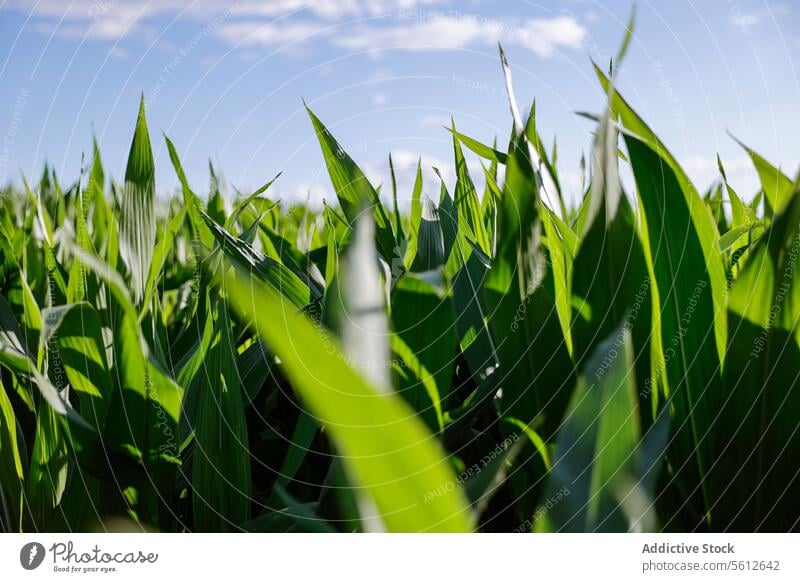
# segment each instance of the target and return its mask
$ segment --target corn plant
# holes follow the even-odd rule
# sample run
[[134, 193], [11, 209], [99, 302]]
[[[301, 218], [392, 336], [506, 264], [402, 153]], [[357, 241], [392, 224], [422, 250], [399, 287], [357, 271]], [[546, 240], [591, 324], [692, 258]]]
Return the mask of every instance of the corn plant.
[[[212, 166], [210, 190], [199, 195], [188, 181], [173, 142], [164, 138], [181, 188], [173, 197], [157, 197], [150, 135], [141, 103], [122, 185], [106, 179], [98, 144], [78, 182], [64, 188], [49, 167], [35, 185], [4, 191], [0, 204], [0, 523], [5, 531], [105, 531], [109, 530], [297, 532], [408, 531], [789, 531], [798, 529], [800, 369], [800, 185], [747, 147], [762, 187], [749, 204], [730, 185], [721, 162], [719, 184], [701, 194], [663, 143], [616, 89], [612, 71], [595, 70], [607, 98], [596, 120], [589, 184], [573, 208], [559, 181], [556, 156], [544, 149], [534, 107], [524, 117], [513, 96], [510, 67], [500, 51], [514, 126], [504, 148], [464, 135], [452, 126], [455, 185], [425, 183], [419, 165], [408, 212], [401, 212], [393, 179], [393, 208], [310, 108], [308, 114], [339, 203], [319, 209], [271, 200], [270, 183], [229, 200]], [[479, 195], [465, 157], [482, 159], [485, 188]], [[635, 180], [627, 192], [619, 176], [619, 165], [628, 165]]]

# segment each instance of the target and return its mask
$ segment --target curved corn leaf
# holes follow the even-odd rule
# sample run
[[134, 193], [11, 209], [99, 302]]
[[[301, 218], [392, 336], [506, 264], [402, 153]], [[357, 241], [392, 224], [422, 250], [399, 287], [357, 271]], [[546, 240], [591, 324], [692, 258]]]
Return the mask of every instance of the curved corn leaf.
[[[602, 339], [608, 337], [626, 314], [625, 325], [631, 332], [640, 393], [648, 394], [646, 388], [650, 385], [651, 283], [645, 255], [636, 228], [636, 218], [622, 190], [617, 167], [617, 134], [608, 117], [604, 116], [599, 126], [593, 153], [593, 165], [590, 208], [586, 220], [586, 229], [573, 265], [571, 290], [575, 307], [572, 328], [575, 361], [580, 368]], [[656, 407], [642, 402], [643, 423], [649, 425]]]
[[202, 219], [200, 213], [203, 207], [202, 202], [189, 185], [186, 177], [177, 151], [174, 145], [166, 135], [164, 135], [172, 164], [181, 184], [184, 206], [186, 207], [192, 229], [193, 239], [193, 244], [201, 243], [206, 251], [210, 251], [213, 246], [214, 239], [209, 227]]
[[[721, 374], [727, 335], [727, 322], [724, 316], [727, 283], [712, 218], [687, 176], [652, 131], [616, 91], [611, 98], [610, 107], [630, 133], [624, 134], [649, 239], [654, 285], [658, 294], [663, 355], [657, 358], [656, 367], [664, 370], [669, 401], [675, 418], [681, 421], [672, 423], [674, 434], [671, 450], [676, 483], [685, 497], [689, 499], [687, 510], [694, 511], [694, 525], [707, 520], [709, 507], [708, 478], [713, 456], [713, 422], [722, 397]], [[601, 71], [594, 67], [604, 88], [608, 90], [608, 81]]]
[[733, 139], [745, 150], [751, 159], [760, 179], [766, 203], [765, 210], [765, 215], [769, 218], [775, 213], [780, 211], [791, 197], [793, 185], [791, 180], [779, 169], [775, 167], [760, 155], [756, 152], [734, 137]]
[[314, 439], [318, 432], [319, 428], [318, 423], [307, 413], [300, 408], [296, 425], [292, 435], [287, 454], [283, 461], [276, 480], [276, 486], [287, 486], [295, 476], [312, 444]]
[[24, 489], [24, 475], [17, 434], [17, 423], [14, 411], [1, 379], [0, 380], [0, 531], [7, 532], [20, 532], [21, 524], [20, 520], [22, 505], [22, 493]]
[[455, 313], [451, 297], [441, 294], [431, 285], [419, 278], [409, 275], [400, 279], [392, 293], [392, 320], [395, 337], [409, 350], [412, 357], [404, 358], [405, 366], [401, 371], [400, 393], [423, 417], [432, 431], [440, 431], [443, 427], [443, 411], [447, 409], [446, 403], [453, 381], [457, 341], [455, 333]]
[[411, 270], [414, 261], [418, 253], [419, 239], [419, 233], [423, 218], [423, 203], [421, 199], [423, 185], [423, 181], [420, 158], [418, 162], [414, 186], [412, 193], [411, 205], [409, 219], [409, 227], [408, 242], [405, 253], [404, 262], [406, 270]]
[[[498, 217], [498, 250], [486, 283], [486, 294], [494, 335], [502, 340], [498, 345], [499, 372], [502, 388], [501, 409], [504, 415], [515, 417], [528, 424], [541, 414], [545, 423], [545, 438], [550, 438], [558, 426], [574, 381], [574, 371], [568, 348], [569, 344], [563, 333], [555, 300], [557, 291], [552, 272], [539, 245], [542, 227], [538, 211], [541, 188], [540, 176], [532, 164], [534, 153], [521, 121], [515, 113], [515, 133], [510, 146], [506, 169], [506, 177]], [[503, 60], [512, 112], [517, 111], [507, 63]]]
[[25, 482], [26, 530], [44, 531], [60, 503], [67, 484], [67, 476], [69, 468], [68, 443], [66, 435], [59, 420], [59, 413], [52, 407], [42, 402], [37, 414], [34, 440], [29, 469]]
[[146, 283], [143, 302], [144, 308], [139, 318], [143, 318], [152, 301], [159, 282], [162, 281], [162, 273], [170, 253], [173, 252], [175, 241], [179, 231], [183, 224], [187, 210], [184, 206], [168, 221], [164, 230], [155, 246]]
[[796, 189], [782, 211], [775, 215], [772, 225], [753, 249], [731, 290], [728, 311], [730, 336], [725, 375], [725, 397], [716, 429], [717, 452], [712, 473], [712, 524], [716, 530], [735, 531], [791, 531], [800, 519], [800, 511], [791, 493], [800, 483], [797, 467], [800, 463], [800, 437], [796, 412], [800, 406], [800, 227], [800, 190]]
[[602, 341], [592, 355], [587, 359], [574, 393], [560, 433], [544, 499], [553, 501], [562, 494], [549, 510], [539, 513], [542, 517], [533, 524], [536, 531], [580, 532], [585, 531], [628, 531], [639, 516], [626, 516], [623, 501], [633, 494], [638, 486], [635, 451], [640, 438], [639, 415], [637, 411], [636, 381], [633, 363], [633, 348], [630, 334], [624, 326], [619, 326], [611, 336]]
[[78, 248], [72, 248], [72, 252], [104, 283], [109, 292], [109, 299], [119, 317], [113, 324], [113, 364], [111, 372], [115, 387], [109, 402], [104, 434], [112, 443], [139, 451], [146, 463], [177, 456], [179, 446], [177, 426], [183, 391], [150, 356], [150, 351], [139, 326], [139, 317], [121, 277], [107, 265], [103, 264], [100, 260]]
[[40, 340], [43, 348], [51, 347], [70, 384], [77, 394], [79, 399], [81, 416], [88, 421], [98, 432], [102, 431], [106, 419], [107, 407], [112, 395], [113, 384], [107, 361], [100, 317], [94, 308], [86, 302], [44, 309], [42, 313], [44, 323]]
[[310, 301], [310, 290], [294, 273], [281, 263], [262, 254], [246, 242], [233, 236], [217, 223], [205, 212], [200, 211], [200, 214], [207, 224], [225, 255], [241, 268], [254, 271], [269, 287], [277, 296], [285, 298], [298, 308], [304, 308]]
[[457, 180], [455, 188], [454, 199], [455, 206], [458, 212], [459, 221], [464, 221], [463, 228], [470, 233], [481, 250], [488, 256], [491, 252], [491, 245], [482, 216], [480, 204], [475, 187], [470, 176], [460, 143], [455, 134], [455, 128], [454, 123], [452, 128], [456, 173]]
[[362, 171], [312, 111], [305, 106], [314, 127], [332, 183], [343, 211], [348, 221], [352, 225], [364, 207], [371, 208], [376, 223], [376, 241], [379, 252], [385, 261], [394, 268], [397, 259], [402, 259], [392, 228], [391, 221], [377, 191], [370, 183]]
[[348, 365], [341, 350], [334, 340], [325, 341], [309, 320], [295, 313], [273, 296], [260, 281], [244, 274], [226, 276], [224, 283], [229, 302], [241, 316], [254, 323], [260, 335], [282, 362], [284, 372], [309, 409], [325, 427], [342, 457], [351, 478], [373, 501], [386, 528], [391, 531], [467, 531], [472, 529], [466, 499], [458, 487], [426, 503], [424, 494], [455, 481], [455, 476], [441, 450], [416, 414], [397, 395], [378, 391]]
[[507, 160], [507, 155], [493, 147], [488, 146], [478, 141], [455, 130], [455, 127], [445, 127], [455, 138], [475, 154], [491, 162], [505, 165]]

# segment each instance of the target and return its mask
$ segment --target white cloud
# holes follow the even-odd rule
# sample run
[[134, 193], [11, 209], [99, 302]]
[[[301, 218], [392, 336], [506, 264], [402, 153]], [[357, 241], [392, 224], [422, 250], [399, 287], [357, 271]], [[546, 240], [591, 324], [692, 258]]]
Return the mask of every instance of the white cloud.
[[586, 29], [574, 19], [569, 17], [559, 17], [552, 19], [546, 19], [528, 20], [520, 37], [521, 44], [540, 56], [545, 57], [549, 56], [560, 47], [575, 49], [579, 48], [587, 33]]
[[458, 49], [473, 45], [491, 46], [500, 41], [510, 45], [516, 44], [526, 47], [542, 57], [548, 57], [560, 48], [579, 48], [588, 31], [572, 17], [562, 16], [550, 19], [530, 19], [516, 25], [501, 21], [470, 16], [442, 16], [437, 18], [418, 20], [387, 27], [363, 25], [339, 32], [332, 39], [333, 45], [352, 50], [362, 50], [388, 48], [400, 48], [410, 50], [445, 49]]
[[8, 0], [4, 7], [35, 15], [34, 30], [67, 38], [113, 40], [134, 34], [145, 38], [145, 24], [156, 15], [195, 19], [228, 44], [258, 45], [272, 48], [324, 38], [330, 45], [347, 50], [370, 50], [377, 54], [381, 49], [392, 47], [414, 50], [464, 48], [470, 46], [490, 46], [499, 41], [526, 47], [541, 57], [548, 57], [561, 48], [578, 48], [587, 35], [586, 29], [569, 15], [552, 18], [504, 21], [452, 11], [424, 9], [449, 0], [249, 0], [227, 5], [213, 0], [195, 0], [188, 5], [181, 0], [73, 0], [69, 3], [58, 0], [41, 0], [32, 6], [27, 0]]
[[734, 26], [742, 28], [747, 28], [755, 25], [760, 21], [759, 17], [755, 14], [751, 13], [742, 13], [731, 16], [731, 22]]
[[33, 3], [28, 0], [7, 0], [0, 10], [13, 10], [41, 18], [49, 23], [56, 34], [69, 38], [117, 39], [131, 33], [139, 32], [140, 22], [159, 15], [171, 15], [192, 18], [202, 22], [224, 15], [231, 17], [262, 17], [281, 18], [297, 13], [329, 21], [387, 15], [443, 2], [448, 0], [242, 0], [232, 4], [222, 3], [217, 0], [194, 0], [190, 3], [180, 0], [73, 0], [69, 3], [62, 0], [43, 0]]
[[113, 46], [109, 51], [109, 56], [116, 59], [123, 60], [127, 59], [129, 56], [129, 52], [125, 48], [118, 46]]
[[386, 104], [387, 100], [387, 98], [386, 94], [382, 93], [376, 93], [373, 97], [373, 103], [376, 105], [382, 105]]
[[317, 25], [305, 23], [287, 24], [258, 24], [250, 22], [238, 22], [222, 25], [215, 32], [218, 37], [231, 44], [252, 45], [260, 45], [268, 47], [285, 47], [317, 36], [323, 36], [331, 32]]
[[448, 126], [450, 122], [449, 116], [444, 115], [428, 114], [420, 117], [418, 122], [421, 127], [435, 127]]

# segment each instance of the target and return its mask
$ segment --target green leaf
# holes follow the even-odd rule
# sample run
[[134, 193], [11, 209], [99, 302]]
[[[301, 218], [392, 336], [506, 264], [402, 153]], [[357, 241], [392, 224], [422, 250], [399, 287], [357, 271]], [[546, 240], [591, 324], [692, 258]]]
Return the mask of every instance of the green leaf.
[[486, 296], [494, 335], [502, 341], [498, 343], [499, 373], [503, 392], [501, 402], [502, 413], [530, 424], [539, 414], [544, 417], [546, 439], [551, 437], [559, 424], [574, 381], [573, 368], [568, 349], [569, 343], [562, 330], [556, 305], [556, 286], [553, 280], [553, 270], [547, 264], [540, 245], [542, 226], [538, 211], [542, 181], [531, 162], [535, 153], [524, 130], [513, 95], [508, 65], [503, 57], [508, 92], [515, 118], [515, 130], [509, 150], [504, 188], [498, 218], [498, 250], [486, 283]]
[[573, 267], [572, 255], [568, 249], [569, 243], [562, 240], [557, 226], [552, 217], [557, 216], [540, 200], [539, 207], [545, 209], [538, 214], [546, 236], [542, 240], [542, 245], [545, 250], [548, 266], [547, 283], [552, 286], [552, 295], [556, 308], [556, 312], [562, 331], [562, 335], [568, 351], [573, 354], [573, 345], [571, 325], [572, 314], [571, 301], [571, 278]]
[[414, 245], [416, 253], [408, 270], [417, 273], [432, 271], [443, 266], [445, 261], [444, 237], [438, 211], [435, 205], [426, 195], [423, 200], [421, 213], [418, 225], [417, 237]]
[[[608, 116], [604, 116], [598, 129], [593, 154], [591, 200], [582, 241], [574, 262], [572, 273], [572, 292], [575, 309], [572, 324], [573, 354], [578, 366], [582, 367], [602, 339], [608, 337], [623, 319], [632, 336], [634, 358], [638, 372], [639, 392], [645, 395], [650, 384], [651, 296], [651, 282], [645, 254], [636, 229], [636, 218], [624, 193], [619, 178], [617, 156], [617, 133]], [[642, 402], [645, 427], [652, 421], [655, 405], [649, 408]]]
[[262, 246], [267, 254], [278, 260], [291, 270], [309, 288], [312, 300], [317, 300], [321, 298], [324, 292], [324, 280], [322, 275], [307, 253], [302, 252], [270, 227], [259, 221], [257, 225], [265, 236], [261, 238]]
[[530, 144], [533, 148], [529, 153], [532, 167], [536, 170], [540, 185], [541, 194], [540, 197], [544, 201], [545, 186], [549, 187], [549, 184], [545, 181], [544, 176], [549, 177], [555, 189], [560, 211], [563, 218], [567, 217], [567, 211], [554, 163], [550, 161], [536, 126], [536, 104], [534, 100], [525, 128], [525, 133]]
[[156, 238], [156, 220], [154, 203], [155, 193], [155, 167], [146, 122], [144, 104], [144, 95], [142, 95], [136, 126], [126, 168], [125, 185], [122, 200], [120, 232], [121, 251], [129, 269], [134, 299], [140, 304], [144, 297], [145, 287], [150, 269]]
[[734, 137], [733, 139], [744, 149], [750, 157], [759, 176], [767, 204], [766, 209], [766, 213], [767, 217], [771, 217], [775, 212], [779, 212], [791, 197], [793, 184], [791, 180], [779, 169], [775, 167], [755, 151], [751, 149]]
[[472, 376], [476, 383], [482, 383], [496, 366], [497, 362], [495, 343], [488, 325], [487, 311], [483, 291], [483, 287], [489, 271], [488, 266], [473, 249], [473, 243], [467, 237], [466, 233], [469, 228], [464, 214], [457, 209], [442, 180], [438, 216], [440, 220], [446, 263], [443, 272], [449, 277], [455, 310], [459, 315], [456, 319], [456, 329], [460, 346]]
[[[235, 205], [231, 214], [228, 218], [225, 227], [229, 230], [232, 228], [242, 211], [262, 194], [268, 190], [276, 180], [280, 177], [281, 173], [279, 172], [278, 174], [251, 194], [243, 199]], [[270, 208], [274, 208], [276, 205], [270, 202]]]
[[403, 230], [401, 217], [398, 204], [397, 185], [395, 172], [391, 154], [389, 156], [389, 161], [391, 180], [392, 185], [393, 205], [394, 214], [393, 217], [393, 229], [395, 233], [397, 245], [402, 246], [405, 242], [406, 239]]
[[452, 299], [421, 279], [408, 274], [400, 280], [392, 292], [392, 319], [395, 338], [402, 340], [402, 346], [410, 350], [412, 357], [404, 358], [405, 366], [401, 371], [401, 395], [422, 415], [431, 430], [438, 431], [443, 428], [443, 413], [452, 384], [455, 365], [454, 358], [457, 342], [455, 331], [455, 314]]
[[362, 171], [312, 111], [306, 106], [307, 111], [314, 127], [331, 180], [343, 211], [351, 226], [364, 208], [371, 208], [376, 223], [376, 240], [379, 252], [389, 265], [395, 266], [393, 261], [398, 258], [402, 259], [402, 255], [398, 255], [399, 251], [388, 214], [377, 193]]
[[284, 298], [298, 308], [306, 307], [310, 300], [310, 290], [294, 273], [281, 263], [262, 254], [246, 242], [233, 236], [217, 223], [205, 211], [200, 213], [227, 257], [241, 268], [254, 271], [269, 287], [276, 296]]
[[210, 229], [202, 219], [200, 213], [203, 207], [202, 202], [189, 185], [183, 169], [176, 149], [171, 141], [164, 134], [164, 138], [167, 145], [171, 161], [181, 184], [184, 205], [187, 209], [190, 221], [192, 227], [193, 239], [198, 240], [207, 251], [212, 250], [214, 238]]
[[268, 532], [277, 533], [302, 532], [309, 533], [332, 533], [336, 532], [329, 522], [318, 515], [319, 503], [315, 502], [301, 503], [287, 492], [283, 485], [276, 484], [270, 504], [276, 507], [276, 511], [269, 511], [243, 525], [242, 530], [249, 532], [255, 532], [264, 533]]
[[7, 532], [19, 532], [21, 527], [20, 519], [22, 504], [22, 493], [24, 489], [24, 475], [17, 433], [17, 421], [11, 404], [2, 381], [0, 380], [0, 522], [0, 530]]
[[546, 444], [540, 435], [532, 427], [530, 423], [525, 423], [518, 419], [510, 416], [504, 417], [504, 421], [518, 428], [521, 433], [526, 436], [541, 457], [546, 469], [550, 470], [552, 465], [549, 452]]
[[[100, 188], [102, 196], [102, 167], [97, 171], [93, 168], [99, 165], [99, 154], [95, 142], [95, 160], [86, 193], [82, 189], [79, 181], [76, 205], [76, 241], [79, 246], [87, 251], [94, 252], [94, 247], [88, 229], [87, 215], [90, 201], [96, 197], [95, 193], [89, 191], [90, 188], [94, 190]], [[89, 297], [95, 298], [99, 293], [96, 282], [93, 277], [87, 276], [86, 270], [79, 260], [75, 260], [70, 268], [67, 292], [67, 299], [71, 304], [82, 301]], [[99, 179], [100, 185], [96, 184]]]
[[58, 364], [59, 370], [63, 369], [70, 384], [77, 394], [80, 402], [80, 412], [83, 418], [88, 420], [97, 431], [101, 432], [105, 423], [107, 408], [113, 392], [113, 384], [108, 365], [100, 318], [95, 309], [88, 303], [77, 303], [45, 309], [42, 314], [44, 323], [40, 340], [43, 348], [51, 348], [53, 361], [51, 365]]
[[168, 221], [164, 230], [155, 246], [146, 283], [143, 304], [145, 306], [139, 318], [143, 318], [149, 305], [153, 300], [158, 284], [163, 281], [162, 275], [169, 256], [174, 250], [174, 245], [180, 229], [183, 225], [187, 209], [184, 206]]
[[[4, 299], [0, 296], [0, 365], [4, 366], [19, 378], [28, 380], [37, 387], [41, 396], [58, 414], [66, 417], [77, 426], [85, 428], [91, 428], [86, 422], [72, 407], [64, 397], [38, 369], [31, 356], [20, 341], [19, 329], [7, 303]], [[29, 394], [18, 392], [23, 401], [33, 410], [34, 406], [33, 400]]]
[[373, 387], [347, 364], [341, 349], [333, 339], [323, 340], [314, 324], [279, 301], [254, 277], [228, 275], [224, 284], [231, 304], [241, 316], [254, 323], [260, 335], [282, 362], [284, 372], [309, 409], [321, 422], [342, 456], [350, 476], [373, 501], [386, 528], [391, 531], [468, 531], [472, 529], [466, 498], [458, 487], [426, 504], [425, 493], [455, 481], [455, 476], [441, 450], [414, 411], [395, 394], [382, 392]]
[[276, 486], [288, 486], [298, 471], [318, 432], [319, 427], [316, 421], [307, 413], [303, 409], [299, 410], [298, 419], [289, 444], [289, 449], [279, 471], [276, 481]]
[[325, 280], [326, 290], [330, 289], [334, 283], [337, 272], [338, 262], [338, 245], [335, 218], [335, 213], [325, 204], [324, 211], [327, 232], [326, 251]]
[[556, 453], [543, 499], [550, 501], [552, 508], [539, 513], [541, 519], [534, 521], [536, 531], [576, 532], [625, 531], [633, 529], [641, 516], [626, 515], [623, 502], [639, 488], [635, 463], [635, 451], [640, 437], [639, 416], [637, 409], [636, 381], [633, 363], [633, 348], [630, 334], [624, 326], [619, 326], [614, 334], [600, 343], [592, 356], [588, 358], [573, 395], [558, 438]]
[[139, 326], [138, 314], [119, 274], [93, 256], [76, 247], [71, 252], [77, 254], [82, 262], [102, 280], [109, 292], [109, 299], [119, 315], [119, 320], [114, 322], [113, 333], [113, 365], [111, 373], [115, 383], [114, 393], [109, 404], [105, 433], [112, 443], [133, 448], [143, 453], [146, 462], [155, 461], [165, 456], [175, 456], [178, 451], [177, 422], [184, 392], [150, 356], [150, 351]]
[[455, 130], [454, 126], [450, 128], [445, 127], [457, 140], [465, 145], [469, 149], [479, 156], [490, 161], [505, 165], [507, 159], [507, 155], [493, 147], [488, 146], [478, 141]]
[[[480, 248], [488, 256], [491, 252], [491, 244], [483, 219], [481, 209], [476, 190], [470, 176], [460, 143], [458, 139], [454, 134], [453, 140], [455, 157], [456, 175], [457, 179], [455, 188], [454, 201], [459, 217], [459, 221], [463, 220]], [[451, 131], [455, 131], [454, 124]]]
[[211, 334], [210, 346], [197, 379], [200, 385], [197, 422], [194, 428], [194, 446], [192, 454], [192, 502], [195, 531], [232, 531], [249, 519], [251, 478], [248, 438], [240, 380], [237, 373], [232, 325], [225, 305], [219, 297], [209, 302], [213, 307], [206, 324], [206, 332]]
[[628, 22], [626, 26], [625, 35], [617, 54], [616, 59], [617, 68], [624, 58], [629, 46], [630, 41], [633, 35], [636, 16], [636, 4], [634, 3], [631, 8], [631, 11]]
[[59, 421], [59, 413], [53, 408], [44, 403], [37, 410], [35, 435], [29, 470], [25, 480], [26, 531], [44, 531], [58, 506], [66, 489], [68, 468], [68, 447], [65, 434]]
[[[620, 117], [625, 128], [631, 132], [624, 134], [637, 187], [652, 256], [653, 292], [658, 294], [663, 355], [657, 358], [657, 368], [663, 368], [668, 385], [666, 390], [675, 419], [671, 455], [677, 483], [683, 495], [689, 498], [687, 508], [696, 524], [706, 519], [711, 503], [708, 494], [708, 473], [713, 461], [713, 424], [722, 394], [720, 378], [727, 334], [725, 315], [725, 295], [727, 284], [712, 217], [688, 177], [652, 131], [615, 91], [611, 101], [612, 112]], [[602, 85], [607, 88], [609, 83], [600, 70], [595, 68]]]
[[518, 455], [523, 445], [519, 440], [519, 436], [515, 434], [511, 437], [507, 438], [482, 459], [482, 465], [478, 465], [479, 471], [466, 479], [464, 483], [465, 490], [473, 506], [475, 514], [479, 516], [483, 515], [486, 511], [492, 498], [498, 492], [509, 477], [509, 473], [513, 466], [513, 461]]
[[421, 200], [423, 181], [421, 166], [421, 160], [418, 160], [416, 176], [412, 194], [411, 206], [409, 220], [409, 226], [408, 243], [405, 254], [404, 262], [406, 270], [410, 270], [418, 252], [419, 236], [419, 232], [423, 217], [423, 204]]
[[[733, 228], [719, 238], [719, 246], [720, 252], [725, 253], [731, 250], [736, 246], [741, 246], [741, 244], [746, 244], [746, 235], [759, 225], [753, 224], [746, 224]], [[741, 241], [742, 237], [744, 237], [745, 241]]]
[[502, 193], [497, 183], [497, 163], [493, 161], [488, 171], [482, 163], [482, 168], [485, 179], [485, 188], [482, 203], [482, 207], [483, 219], [490, 239], [492, 256], [496, 253], [497, 241], [497, 209], [502, 197]]
[[800, 406], [800, 230], [800, 192], [796, 189], [782, 211], [775, 215], [772, 225], [753, 249], [730, 292], [728, 318], [731, 332], [725, 374], [726, 397], [719, 413], [721, 420], [715, 430], [717, 449], [712, 477], [712, 498], [716, 500], [711, 515], [713, 529], [727, 531], [790, 531], [800, 518], [797, 505], [789, 492], [797, 489], [800, 442], [796, 412]]

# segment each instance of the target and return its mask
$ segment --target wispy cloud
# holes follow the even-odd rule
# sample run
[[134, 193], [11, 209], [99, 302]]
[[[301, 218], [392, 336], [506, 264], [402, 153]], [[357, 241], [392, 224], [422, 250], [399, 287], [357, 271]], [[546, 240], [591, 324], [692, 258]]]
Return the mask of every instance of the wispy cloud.
[[433, 48], [448, 49], [457, 49], [475, 45], [493, 45], [500, 41], [524, 46], [542, 57], [549, 57], [559, 48], [578, 48], [588, 32], [574, 18], [565, 16], [548, 19], [531, 19], [518, 24], [472, 16], [448, 16], [385, 27], [377, 27], [364, 25], [338, 35], [333, 40], [333, 44], [352, 50], [395, 48], [414, 50], [424, 50]]
[[731, 16], [731, 23], [735, 26], [739, 28], [748, 28], [753, 26], [759, 23], [760, 19], [756, 14], [750, 13], [739, 13]]
[[318, 24], [305, 23], [285, 24], [262, 24], [251, 22], [236, 22], [221, 26], [216, 32], [217, 37], [231, 44], [245, 46], [259, 45], [267, 47], [284, 47], [330, 34], [330, 29], [322, 27]]
[[103, 40], [113, 40], [139, 32], [143, 22], [158, 16], [169, 15], [179, 15], [203, 22], [213, 19], [221, 14], [230, 13], [242, 17], [282, 18], [291, 15], [300, 15], [332, 22], [347, 19], [394, 14], [398, 12], [446, 2], [448, 0], [241, 0], [232, 4], [224, 3], [217, 0], [194, 0], [190, 3], [180, 0], [74, 0], [67, 2], [60, 0], [40, 0], [34, 3], [27, 0], [7, 0], [0, 10], [12, 10], [32, 16], [47, 27], [38, 27], [39, 31], [67, 38], [85, 38]]
[[448, 126], [450, 121], [448, 116], [444, 115], [428, 114], [420, 117], [418, 122], [421, 127], [437, 127]]
[[109, 56], [116, 59], [123, 60], [127, 59], [129, 56], [128, 50], [122, 47], [117, 46], [113, 46], [109, 51]]
[[270, 48], [315, 39], [323, 39], [334, 47], [354, 51], [393, 49], [417, 51], [437, 49], [461, 49], [471, 46], [493, 46], [499, 41], [509, 45], [518, 45], [529, 49], [542, 58], [549, 57], [562, 48], [575, 49], [580, 47], [587, 34], [586, 29], [572, 17], [564, 16], [547, 19], [531, 19], [517, 23], [448, 14], [440, 17], [420, 19], [396, 19], [387, 25], [385, 21], [336, 26], [317, 24], [288, 25], [253, 21], [230, 23], [220, 28], [218, 35], [226, 41], [247, 44], [260, 44]]
[[587, 35], [586, 29], [571, 16], [522, 20], [497, 20], [453, 10], [427, 8], [447, 4], [450, 0], [244, 0], [231, 4], [220, 3], [215, 0], [195, 0], [189, 4], [178, 0], [73, 0], [68, 3], [58, 0], [39, 0], [35, 5], [25, 0], [8, 0], [2, 10], [14, 10], [34, 16], [34, 30], [71, 39], [117, 40], [129, 36], [147, 37], [145, 33], [155, 17], [193, 19], [199, 23], [214, 22], [214, 35], [229, 44], [278, 48], [318, 41], [341, 50], [376, 52], [388, 48], [409, 50], [458, 49], [475, 46], [489, 46], [499, 42], [526, 47], [541, 57], [549, 57], [558, 50], [578, 48]]

